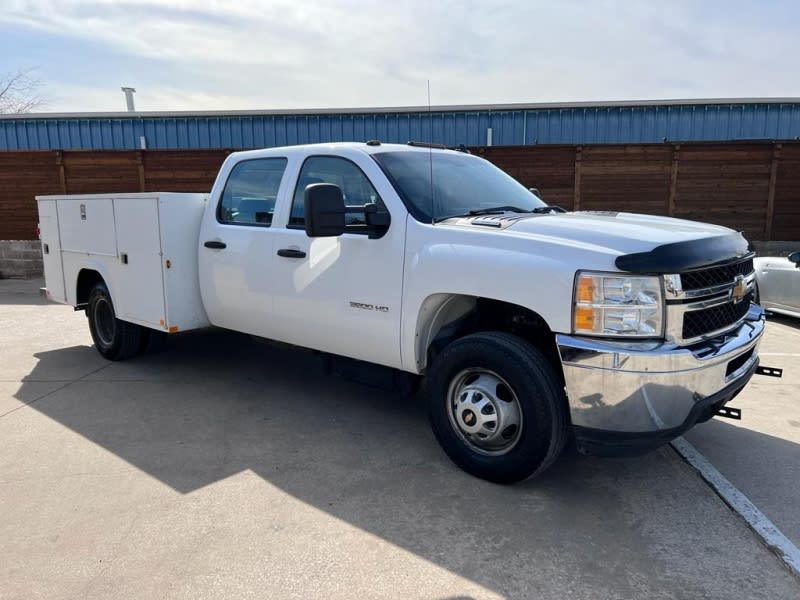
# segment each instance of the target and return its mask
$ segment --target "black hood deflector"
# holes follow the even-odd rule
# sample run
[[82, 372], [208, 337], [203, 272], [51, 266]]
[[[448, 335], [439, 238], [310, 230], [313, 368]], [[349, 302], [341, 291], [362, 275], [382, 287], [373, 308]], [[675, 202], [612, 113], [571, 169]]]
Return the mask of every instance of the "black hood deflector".
[[657, 247], [647, 252], [635, 253], [620, 256], [616, 258], [615, 265], [620, 270], [633, 273], [652, 273], [657, 274], [678, 273], [736, 260], [750, 253], [746, 239], [738, 231], [726, 235], [666, 244]]

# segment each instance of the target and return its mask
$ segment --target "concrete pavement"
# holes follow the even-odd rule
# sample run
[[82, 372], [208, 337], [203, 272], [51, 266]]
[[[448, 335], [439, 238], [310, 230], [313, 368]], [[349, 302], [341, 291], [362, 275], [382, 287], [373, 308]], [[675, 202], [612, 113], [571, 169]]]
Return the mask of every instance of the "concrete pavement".
[[[593, 598], [799, 598], [800, 584], [690, 468], [669, 448], [635, 459], [590, 459], [569, 452], [541, 479], [505, 488], [472, 478], [451, 465], [435, 443], [419, 402], [326, 376], [311, 354], [272, 347], [238, 334], [214, 330], [176, 336], [167, 352], [122, 363], [106, 363], [92, 348], [84, 316], [67, 307], [43, 303], [35, 294], [36, 282], [0, 282], [0, 598]], [[796, 401], [799, 387], [789, 379], [757, 393], [776, 396], [779, 388]], [[749, 435], [743, 428], [726, 425], [719, 435]], [[776, 467], [769, 452], [763, 452], [763, 472]]]
[[729, 405], [742, 409], [742, 421], [713, 419], [687, 433], [685, 437], [713, 463], [718, 470], [765, 513], [796, 546], [800, 547], [800, 434], [800, 320], [771, 314], [760, 349], [762, 365], [783, 368], [783, 378], [755, 377], [744, 391]]

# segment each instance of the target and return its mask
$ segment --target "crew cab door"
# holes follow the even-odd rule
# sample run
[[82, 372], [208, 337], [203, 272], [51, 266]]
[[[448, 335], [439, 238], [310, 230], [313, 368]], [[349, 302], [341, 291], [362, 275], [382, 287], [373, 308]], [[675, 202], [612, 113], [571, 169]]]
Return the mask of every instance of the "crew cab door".
[[[272, 272], [275, 262], [273, 224], [274, 209], [287, 189], [284, 174], [289, 160], [281, 155], [240, 160], [232, 166], [226, 164], [221, 171], [201, 227], [199, 245], [199, 266], [201, 294], [206, 312], [213, 325], [270, 338], [275, 337], [273, 311]], [[221, 191], [216, 187], [225, 185]]]
[[[400, 367], [400, 327], [405, 231], [405, 210], [395, 192], [375, 162], [365, 153], [337, 154], [323, 152], [304, 157], [292, 189], [290, 214], [279, 226], [274, 226], [274, 312], [280, 339], [295, 344], [389, 366]], [[391, 224], [379, 239], [369, 239], [363, 213], [347, 212], [348, 231], [339, 237], [310, 238], [306, 235], [303, 203], [305, 187], [314, 183], [331, 183], [341, 187], [347, 206], [362, 206], [373, 202], [381, 212], [390, 212]]]

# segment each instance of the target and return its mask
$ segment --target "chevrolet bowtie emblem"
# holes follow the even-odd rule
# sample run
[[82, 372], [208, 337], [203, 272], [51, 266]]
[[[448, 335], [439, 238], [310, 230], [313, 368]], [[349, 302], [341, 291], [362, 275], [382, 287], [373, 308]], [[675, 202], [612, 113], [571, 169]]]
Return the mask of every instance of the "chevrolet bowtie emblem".
[[731, 296], [734, 303], [738, 303], [742, 301], [747, 291], [747, 285], [745, 281], [743, 276], [741, 274], [736, 277], [735, 281], [734, 286], [731, 291]]

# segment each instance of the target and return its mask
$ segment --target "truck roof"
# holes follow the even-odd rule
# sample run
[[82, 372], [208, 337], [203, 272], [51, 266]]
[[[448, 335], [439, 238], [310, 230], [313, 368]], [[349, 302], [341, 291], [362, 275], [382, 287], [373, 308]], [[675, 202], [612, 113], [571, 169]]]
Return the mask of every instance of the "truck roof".
[[340, 149], [356, 150], [368, 154], [374, 154], [384, 152], [459, 152], [458, 150], [441, 147], [437, 145], [428, 145], [424, 142], [410, 142], [406, 144], [397, 144], [383, 143], [376, 140], [365, 142], [338, 142], [311, 144], [276, 147], [243, 151], [234, 153], [238, 156], [247, 155], [252, 157], [291, 153], [305, 153], [309, 150], [318, 149], [325, 149], [329, 150]]

